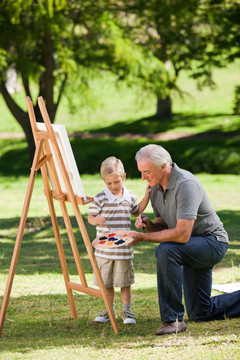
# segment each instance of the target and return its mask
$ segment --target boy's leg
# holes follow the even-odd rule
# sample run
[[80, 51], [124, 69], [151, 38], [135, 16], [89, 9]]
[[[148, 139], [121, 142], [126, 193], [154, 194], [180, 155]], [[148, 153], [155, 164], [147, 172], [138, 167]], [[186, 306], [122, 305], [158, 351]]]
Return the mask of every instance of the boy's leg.
[[[114, 297], [113, 276], [113, 272], [114, 260], [104, 259], [105, 258], [96, 257], [97, 262], [104, 282], [109, 299], [109, 301], [111, 304], [115, 314], [114, 301]], [[104, 323], [110, 320], [107, 310], [103, 310], [95, 319], [96, 322]], [[96, 281], [95, 273], [94, 275], [94, 284], [98, 286], [97, 279]]]
[[114, 291], [114, 287], [108, 287], [110, 288], [106, 288], [109, 300], [111, 304], [114, 304], [114, 297], [115, 293]]
[[121, 287], [121, 295], [123, 307], [123, 320], [124, 324], [131, 324], [136, 325], [135, 314], [131, 312], [131, 286]]
[[125, 286], [127, 287], [122, 287], [121, 290], [121, 297], [123, 305], [131, 304], [131, 286]]
[[121, 296], [123, 307], [123, 318], [124, 324], [136, 324], [135, 317], [135, 316], [131, 311], [131, 286], [134, 282], [134, 273], [133, 264], [131, 259], [127, 260], [116, 260], [114, 266], [114, 273], [113, 278], [114, 286], [120, 287], [121, 289]]

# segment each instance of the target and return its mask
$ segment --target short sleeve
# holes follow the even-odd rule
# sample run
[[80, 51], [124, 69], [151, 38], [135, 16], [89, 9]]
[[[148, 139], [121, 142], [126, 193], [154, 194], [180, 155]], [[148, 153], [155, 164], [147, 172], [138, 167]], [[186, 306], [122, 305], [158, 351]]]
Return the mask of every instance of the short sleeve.
[[95, 197], [94, 200], [90, 205], [88, 209], [88, 215], [91, 215], [95, 216], [99, 215], [101, 211], [101, 207], [99, 202], [98, 202]]
[[191, 180], [186, 180], [188, 181], [185, 181], [180, 185], [176, 195], [177, 209], [177, 219], [191, 219], [196, 220], [197, 218], [198, 211], [203, 195], [200, 186], [195, 182]]

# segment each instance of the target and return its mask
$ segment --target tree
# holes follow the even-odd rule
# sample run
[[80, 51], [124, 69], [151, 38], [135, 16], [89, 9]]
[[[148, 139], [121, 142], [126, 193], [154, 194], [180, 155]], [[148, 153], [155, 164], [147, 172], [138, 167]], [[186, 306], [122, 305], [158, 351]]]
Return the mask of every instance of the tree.
[[[239, 7], [238, 0], [190, 0], [186, 1], [180, 0], [133, 0], [127, 3], [120, 3], [119, 10], [125, 26], [125, 33], [131, 38], [134, 43], [139, 45], [148, 50], [152, 57], [164, 63], [166, 67], [167, 76], [165, 73], [166, 86], [159, 88], [157, 83], [151, 85], [157, 98], [157, 107], [156, 116], [160, 118], [163, 117], [171, 117], [172, 111], [171, 93], [175, 90], [182, 92], [177, 88], [176, 83], [179, 75], [182, 70], [189, 70], [192, 77], [198, 80], [199, 86], [209, 85], [213, 86], [212, 73], [213, 67], [221, 67], [232, 61], [239, 56]], [[158, 77], [156, 72], [155, 76], [149, 79], [151, 81], [157, 81]]]
[[[211, 73], [213, 66], [221, 66], [239, 57], [238, 30], [239, 8], [236, 0], [147, 0], [132, 0], [128, 2], [112, 0], [46, 0], [1, 0], [0, 5], [0, 91], [9, 109], [20, 125], [25, 133], [31, 159], [34, 153], [34, 145], [28, 115], [17, 103], [5, 87], [7, 69], [14, 68], [21, 80], [25, 94], [33, 99], [43, 95], [51, 121], [53, 122], [63, 94], [69, 84], [86, 85], [90, 73], [101, 71], [111, 71], [117, 74], [119, 79], [131, 83], [138, 82], [144, 88], [155, 94], [157, 98], [157, 117], [170, 117], [172, 113], [171, 94], [173, 90], [177, 90], [176, 82], [181, 70], [192, 70], [192, 76], [198, 80], [200, 85], [213, 84]], [[41, 121], [35, 99], [35, 111], [37, 119]]]
[[[37, 97], [41, 95], [45, 99], [46, 105], [51, 120], [53, 123], [64, 91], [67, 85], [72, 83], [85, 84], [90, 71], [95, 72], [99, 69], [110, 69], [115, 57], [111, 44], [106, 37], [111, 20], [108, 10], [109, 1], [101, 0], [92, 1], [88, 0], [2, 0], [0, 4], [0, 91], [10, 111], [24, 131], [28, 143], [30, 158], [34, 155], [34, 144], [28, 114], [17, 103], [6, 88], [6, 73], [9, 68], [14, 68], [21, 79], [22, 85], [26, 95], [34, 98], [33, 94], [37, 92]], [[35, 111], [37, 120], [42, 121], [35, 100]]]
[[[8, 91], [5, 84], [6, 80], [6, 73], [9, 68], [14, 68], [21, 79], [26, 95], [31, 97], [30, 79], [37, 79], [39, 87], [39, 94], [45, 98], [47, 106], [51, 119], [54, 119], [64, 86], [66, 79], [66, 73], [61, 74], [62, 76], [58, 97], [55, 103], [53, 91], [54, 83], [54, 73], [55, 63], [53, 53], [53, 49], [55, 45], [54, 40], [55, 35], [60, 36], [60, 31], [62, 24], [58, 17], [56, 17], [56, 13], [64, 13], [65, 1], [59, 2], [58, 7], [52, 6], [47, 7], [35, 1], [8, 1], [2, 0], [0, 7], [0, 39], [1, 57], [0, 90], [5, 101], [10, 111], [16, 119], [24, 131], [29, 147], [30, 156], [32, 157], [34, 153], [34, 146], [30, 124], [28, 119], [28, 115], [14, 100]], [[38, 110], [35, 105], [35, 110], [38, 118]]]

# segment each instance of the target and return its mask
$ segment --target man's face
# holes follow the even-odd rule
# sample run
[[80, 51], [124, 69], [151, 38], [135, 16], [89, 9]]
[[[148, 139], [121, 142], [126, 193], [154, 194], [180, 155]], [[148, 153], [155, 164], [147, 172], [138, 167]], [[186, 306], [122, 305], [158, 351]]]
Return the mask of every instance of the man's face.
[[150, 186], [152, 186], [161, 185], [162, 179], [163, 181], [164, 171], [167, 165], [163, 164], [161, 168], [157, 168], [155, 164], [153, 162], [144, 159], [137, 162], [137, 164], [138, 168], [141, 173], [142, 179], [147, 181]]

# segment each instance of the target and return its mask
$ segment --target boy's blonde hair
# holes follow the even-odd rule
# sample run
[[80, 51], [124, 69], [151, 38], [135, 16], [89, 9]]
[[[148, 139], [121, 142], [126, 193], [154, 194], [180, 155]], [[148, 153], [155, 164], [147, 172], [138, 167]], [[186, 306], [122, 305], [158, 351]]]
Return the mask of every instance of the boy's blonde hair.
[[109, 175], [116, 174], [122, 177], [124, 176], [125, 172], [123, 164], [120, 159], [115, 158], [117, 157], [112, 156], [107, 158], [102, 162], [100, 169], [100, 172], [103, 179], [107, 176]]

